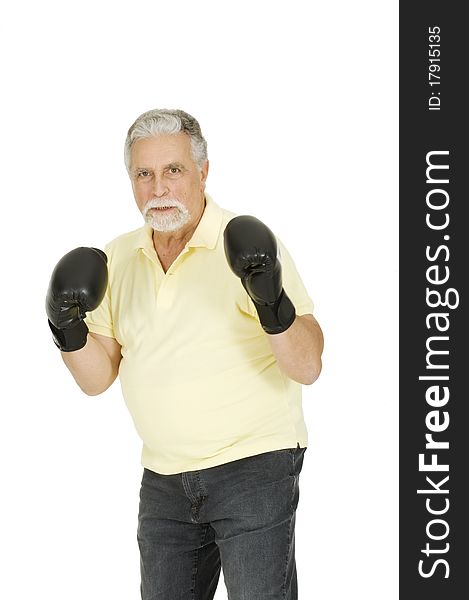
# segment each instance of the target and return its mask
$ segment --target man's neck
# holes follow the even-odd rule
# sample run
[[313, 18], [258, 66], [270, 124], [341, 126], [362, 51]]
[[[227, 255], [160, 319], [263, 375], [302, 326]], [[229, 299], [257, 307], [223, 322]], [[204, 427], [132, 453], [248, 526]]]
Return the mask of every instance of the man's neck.
[[165, 232], [153, 231], [153, 245], [158, 253], [170, 254], [174, 250], [182, 248], [192, 236], [196, 227], [192, 227], [188, 230], [183, 231], [183, 230], [172, 232]]

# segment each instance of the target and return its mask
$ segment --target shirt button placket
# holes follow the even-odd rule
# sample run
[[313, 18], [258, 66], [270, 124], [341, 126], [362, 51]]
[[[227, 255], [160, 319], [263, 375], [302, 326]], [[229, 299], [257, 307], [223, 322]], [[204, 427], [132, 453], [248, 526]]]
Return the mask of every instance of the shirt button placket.
[[172, 274], [166, 273], [160, 285], [157, 296], [157, 308], [165, 310], [171, 308], [173, 302], [174, 296], [174, 277]]

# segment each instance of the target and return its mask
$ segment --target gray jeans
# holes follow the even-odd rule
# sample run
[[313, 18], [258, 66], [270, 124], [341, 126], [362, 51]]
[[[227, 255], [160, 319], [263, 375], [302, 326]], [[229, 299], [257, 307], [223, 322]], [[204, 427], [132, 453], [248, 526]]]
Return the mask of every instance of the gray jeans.
[[211, 468], [172, 475], [161, 475], [144, 468], [140, 494], [138, 528], [141, 568], [141, 595], [143, 600], [213, 600], [222, 567], [229, 600], [294, 600], [298, 598], [294, 542], [295, 514], [299, 497], [299, 478], [306, 448], [298, 448], [273, 451], [242, 459]]

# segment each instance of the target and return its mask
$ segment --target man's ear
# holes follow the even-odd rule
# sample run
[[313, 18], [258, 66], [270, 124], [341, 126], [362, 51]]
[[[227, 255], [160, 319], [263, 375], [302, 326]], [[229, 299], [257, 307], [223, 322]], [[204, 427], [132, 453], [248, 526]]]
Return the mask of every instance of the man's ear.
[[203, 191], [205, 188], [206, 180], [208, 175], [209, 167], [209, 163], [208, 158], [204, 163], [201, 169], [201, 187]]

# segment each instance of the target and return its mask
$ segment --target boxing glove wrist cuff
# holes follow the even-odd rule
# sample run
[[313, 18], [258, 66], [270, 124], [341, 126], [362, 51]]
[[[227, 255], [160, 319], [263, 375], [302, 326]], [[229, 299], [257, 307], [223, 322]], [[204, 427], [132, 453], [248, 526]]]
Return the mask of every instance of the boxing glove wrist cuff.
[[85, 322], [81, 321], [73, 327], [68, 329], [60, 329], [56, 327], [48, 320], [49, 325], [52, 332], [54, 342], [61, 351], [70, 352], [78, 350], [84, 347], [87, 341], [88, 328]]
[[269, 334], [277, 334], [286, 331], [292, 324], [296, 317], [295, 307], [283, 289], [275, 304], [269, 305], [262, 305], [254, 302], [256, 309], [258, 313], [261, 325], [265, 332]]

